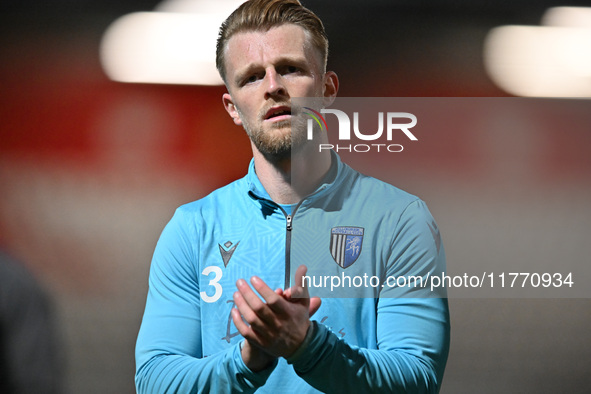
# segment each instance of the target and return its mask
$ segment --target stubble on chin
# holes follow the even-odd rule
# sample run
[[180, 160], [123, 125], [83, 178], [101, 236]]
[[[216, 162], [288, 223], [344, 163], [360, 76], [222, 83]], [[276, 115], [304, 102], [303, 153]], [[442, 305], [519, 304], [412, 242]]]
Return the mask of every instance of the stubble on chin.
[[262, 127], [253, 129], [244, 123], [244, 127], [249, 137], [258, 151], [268, 158], [282, 159], [289, 158], [294, 150], [298, 150], [303, 144], [305, 140], [305, 133], [292, 133], [292, 126], [291, 121], [287, 120], [273, 124], [270, 130], [264, 130]]
[[255, 146], [262, 154], [273, 156], [283, 156], [291, 154], [292, 140], [290, 126], [290, 122], [284, 122], [275, 123], [270, 130], [265, 130], [261, 127], [255, 130], [251, 129], [250, 130], [245, 126], [248, 135]]

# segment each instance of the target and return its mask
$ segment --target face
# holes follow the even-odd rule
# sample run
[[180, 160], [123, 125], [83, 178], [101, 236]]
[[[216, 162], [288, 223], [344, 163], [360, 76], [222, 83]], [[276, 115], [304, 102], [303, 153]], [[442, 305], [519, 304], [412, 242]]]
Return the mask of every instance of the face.
[[326, 101], [333, 101], [339, 83], [334, 72], [323, 73], [321, 55], [311, 44], [304, 29], [292, 24], [285, 24], [271, 29], [265, 32], [247, 32], [239, 33], [231, 37], [227, 44], [225, 55], [226, 81], [228, 92], [223, 97], [224, 106], [236, 124], [244, 127], [254, 146], [262, 154], [274, 156], [286, 156], [305, 142], [306, 134], [303, 127], [291, 130], [292, 111], [290, 97], [319, 97]]

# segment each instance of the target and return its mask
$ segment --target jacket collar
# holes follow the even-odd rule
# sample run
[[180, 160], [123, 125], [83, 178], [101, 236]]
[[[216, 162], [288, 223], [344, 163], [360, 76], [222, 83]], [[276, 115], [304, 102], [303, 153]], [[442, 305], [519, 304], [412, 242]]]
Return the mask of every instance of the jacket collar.
[[[346, 166], [335, 152], [331, 150], [331, 166], [326, 176], [315, 191], [303, 199], [306, 200], [315, 199], [325, 194], [334, 187], [339, 184], [346, 170]], [[250, 197], [255, 200], [265, 200], [269, 202], [272, 202], [271, 198], [258, 178], [254, 164], [254, 158], [250, 162], [247, 176], [246, 176], [248, 187], [247, 191]]]

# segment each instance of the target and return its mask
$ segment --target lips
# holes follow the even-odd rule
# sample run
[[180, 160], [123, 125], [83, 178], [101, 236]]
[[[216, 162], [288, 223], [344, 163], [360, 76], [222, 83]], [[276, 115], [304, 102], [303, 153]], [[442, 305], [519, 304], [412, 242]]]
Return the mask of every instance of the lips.
[[291, 116], [291, 108], [288, 106], [277, 106], [270, 108], [266, 113], [264, 119], [267, 120], [273, 120], [277, 118], [279, 118], [283, 119], [287, 116]]

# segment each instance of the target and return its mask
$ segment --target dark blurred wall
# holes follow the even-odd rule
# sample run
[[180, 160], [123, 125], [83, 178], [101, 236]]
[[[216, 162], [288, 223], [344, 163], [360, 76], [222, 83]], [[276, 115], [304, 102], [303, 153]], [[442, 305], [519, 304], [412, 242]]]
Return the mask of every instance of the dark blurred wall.
[[[250, 156], [249, 142], [241, 129], [235, 127], [221, 106], [222, 87], [210, 87], [120, 84], [107, 80], [99, 65], [98, 48], [102, 33], [117, 16], [136, 10], [151, 10], [156, 2], [137, 1], [110, 6], [104, 2], [3, 3], [0, 9], [0, 242], [44, 282], [56, 299], [66, 348], [66, 388], [69, 393], [133, 393], [133, 348], [144, 304], [150, 258], [159, 233], [178, 205], [196, 199], [245, 173]], [[524, 128], [531, 131], [517, 137], [492, 122], [494, 133], [482, 132], [483, 125], [430, 136], [418, 150], [381, 169], [390, 181], [426, 199], [439, 223], [448, 253], [448, 264], [469, 264], [472, 259], [493, 258], [505, 244], [505, 254], [540, 255], [540, 246], [521, 237], [524, 232], [533, 239], [565, 245], [553, 259], [587, 259], [586, 230], [591, 225], [589, 139], [585, 133], [565, 136], [563, 124], [554, 118], [541, 133], [533, 122]], [[482, 41], [489, 28], [508, 23], [538, 23], [545, 4], [517, 1], [518, 7], [484, 5], [480, 8], [462, 1], [438, 2], [344, 2], [337, 8], [334, 2], [304, 1], [323, 18], [332, 41], [329, 66], [340, 75], [341, 96], [507, 96], [486, 77], [481, 58]], [[452, 347], [442, 393], [583, 392], [590, 386], [591, 342], [588, 338], [590, 300], [452, 300]], [[502, 150], [503, 141], [517, 141], [510, 150]], [[520, 171], [509, 173], [503, 164], [509, 162]]]

